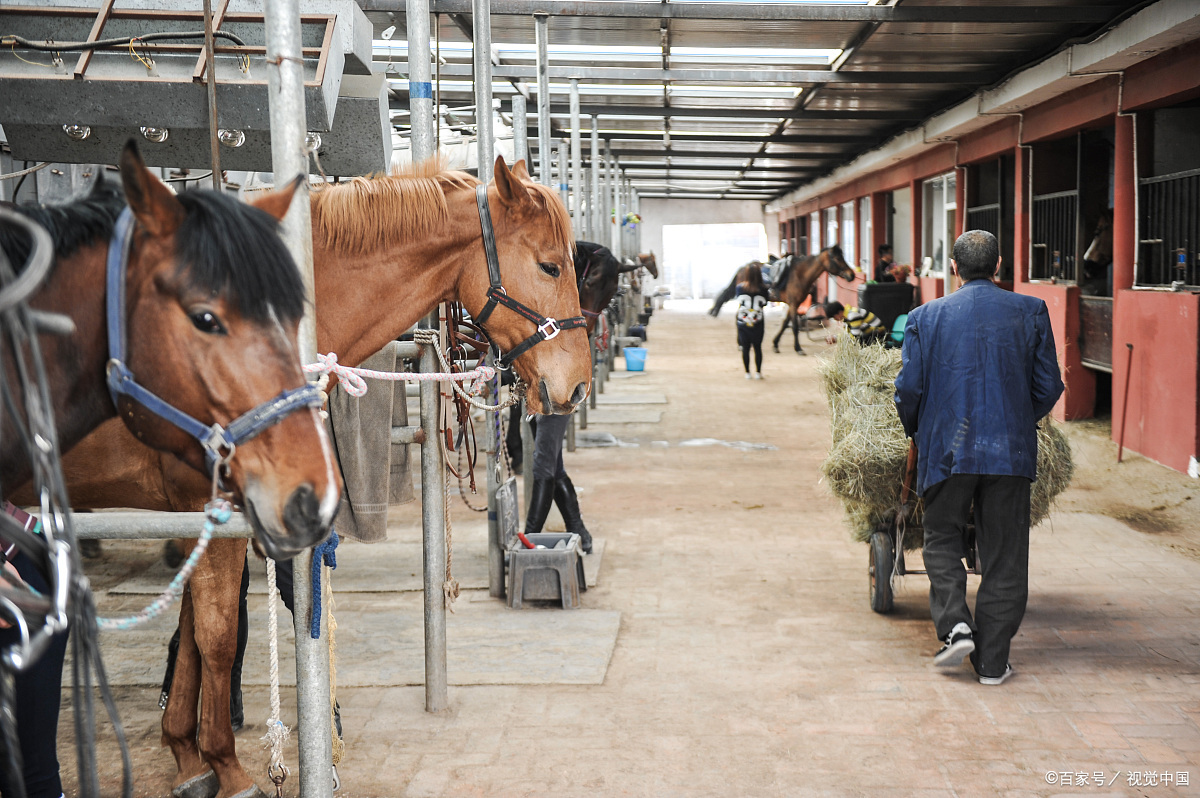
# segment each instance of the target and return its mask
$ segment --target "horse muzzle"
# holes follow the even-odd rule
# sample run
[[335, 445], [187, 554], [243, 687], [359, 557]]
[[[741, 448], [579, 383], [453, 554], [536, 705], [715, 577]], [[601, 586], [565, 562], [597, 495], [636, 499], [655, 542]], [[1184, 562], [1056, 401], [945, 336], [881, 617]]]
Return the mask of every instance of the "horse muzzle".
[[282, 523], [267, 524], [264, 520], [255, 501], [248, 494], [246, 504], [246, 514], [265, 553], [274, 560], [288, 560], [305, 550], [324, 541], [332, 528], [332, 517], [324, 519], [318, 498], [312, 487], [306, 484], [296, 489], [285, 503], [281, 519]]

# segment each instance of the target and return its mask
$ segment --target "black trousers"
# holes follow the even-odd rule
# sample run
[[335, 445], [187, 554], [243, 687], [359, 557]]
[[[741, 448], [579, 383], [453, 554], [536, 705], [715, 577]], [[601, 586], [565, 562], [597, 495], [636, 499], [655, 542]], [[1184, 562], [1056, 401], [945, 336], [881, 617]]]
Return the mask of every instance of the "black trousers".
[[751, 327], [741, 325], [737, 327], [739, 345], [741, 349], [744, 368], [746, 373], [750, 373], [750, 352], [753, 348], [755, 367], [756, 371], [761, 372], [762, 356], [762, 344], [764, 337], [764, 328], [762, 323]]
[[[973, 630], [976, 647], [971, 659], [977, 673], [984, 676], [1000, 676], [1008, 665], [1011, 640], [1019, 629], [1027, 604], [1030, 506], [1030, 481], [1024, 477], [959, 474], [928, 488], [924, 496], [924, 561], [930, 580], [930, 607], [938, 638], [945, 638], [957, 623], [967, 623]], [[973, 509], [981, 578], [973, 619], [966, 600], [965, 533]]]
[[[23, 764], [23, 777], [27, 795], [31, 798], [58, 798], [62, 793], [56, 749], [56, 741], [61, 695], [62, 675], [67, 643], [68, 631], [56, 634], [39, 660], [25, 671], [15, 675], [15, 716]], [[20, 553], [13, 558], [13, 564], [24, 581], [39, 592], [48, 593], [50, 587], [30, 558]], [[11, 774], [7, 773], [8, 759], [0, 744], [0, 796], [16, 795]], [[0, 629], [0, 646], [6, 647], [21, 640], [17, 628]]]

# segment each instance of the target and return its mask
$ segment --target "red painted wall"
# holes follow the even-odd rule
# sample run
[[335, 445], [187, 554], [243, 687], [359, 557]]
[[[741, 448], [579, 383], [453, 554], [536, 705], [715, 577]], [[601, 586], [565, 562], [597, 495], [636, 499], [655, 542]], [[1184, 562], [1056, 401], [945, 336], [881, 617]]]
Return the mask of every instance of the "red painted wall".
[[[1115, 438], [1120, 438], [1122, 414], [1125, 418], [1124, 443], [1126, 448], [1177, 470], [1187, 471], [1190, 457], [1200, 454], [1200, 348], [1200, 294], [1126, 290], [1118, 292], [1122, 310], [1114, 319], [1113, 426]], [[1127, 376], [1128, 343], [1133, 343], [1132, 369]], [[1127, 408], [1123, 398], [1127, 378], [1129, 383]]]
[[1072, 285], [1037, 282], [1026, 282], [1015, 285], [1017, 293], [1035, 296], [1046, 302], [1054, 334], [1056, 350], [1066, 389], [1051, 414], [1059, 421], [1079, 419], [1092, 416], [1095, 402], [1096, 380], [1095, 372], [1082, 366], [1078, 342], [1080, 332], [1079, 303], [1079, 287]]

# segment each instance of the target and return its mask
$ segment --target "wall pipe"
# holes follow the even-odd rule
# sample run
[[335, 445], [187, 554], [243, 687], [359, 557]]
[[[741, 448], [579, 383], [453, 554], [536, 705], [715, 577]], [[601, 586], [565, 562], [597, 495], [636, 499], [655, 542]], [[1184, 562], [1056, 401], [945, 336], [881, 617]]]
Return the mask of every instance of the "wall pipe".
[[[312, 549], [306, 549], [294, 558], [294, 612], [298, 727], [299, 795], [303, 798], [327, 798], [332, 792], [332, 745], [327, 614], [321, 618], [321, 639], [313, 641], [308, 630], [312, 604]], [[308, 175], [302, 46], [299, 0], [265, 0], [264, 20], [271, 133], [272, 169], [278, 184], [298, 174]], [[304, 195], [295, 200], [281, 223], [281, 236], [301, 270], [307, 307], [315, 307], [310, 203]], [[311, 311], [301, 319], [298, 338], [301, 362], [316, 362], [316, 329]], [[210, 63], [210, 80], [216, 73]], [[321, 583], [328, 587], [328, 578]]]

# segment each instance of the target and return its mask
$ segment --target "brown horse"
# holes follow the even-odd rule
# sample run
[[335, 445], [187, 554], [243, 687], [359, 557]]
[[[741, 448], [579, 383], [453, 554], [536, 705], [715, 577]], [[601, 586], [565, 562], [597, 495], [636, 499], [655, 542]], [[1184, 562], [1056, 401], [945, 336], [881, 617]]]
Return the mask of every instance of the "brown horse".
[[593, 331], [599, 314], [606, 309], [618, 290], [620, 273], [636, 273], [645, 267], [656, 279], [658, 275], [654, 254], [639, 255], [637, 263], [621, 263], [605, 245], [576, 240], [575, 259], [575, 268], [578, 279], [580, 303], [587, 320], [587, 328], [590, 335]]
[[[69, 336], [45, 337], [43, 345], [61, 451], [68, 450], [108, 418], [122, 432], [141, 459], [158, 458], [143, 443], [173, 455], [165, 459], [197, 469], [188, 476], [208, 485], [212, 474], [200, 442], [125, 394], [115, 403], [105, 378], [111, 369], [106, 317], [106, 267], [110, 241], [130, 231], [125, 271], [125, 364], [140, 384], [205, 427], [224, 426], [287, 390], [305, 387], [296, 342], [304, 295], [299, 272], [277, 233], [278, 220], [286, 212], [297, 184], [264, 199], [259, 210], [206, 190], [176, 196], [147, 170], [131, 142], [119, 158], [125, 197], [111, 184], [100, 180], [88, 197], [65, 206], [14, 208], [47, 228], [54, 240], [56, 262], [45, 284], [29, 302], [34, 308], [71, 316], [76, 330]], [[227, 481], [236, 501], [254, 509], [255, 529], [264, 548], [285, 559], [326, 537], [342, 490], [327, 439], [315, 408], [305, 407], [236, 448]], [[31, 478], [29, 458], [23, 453], [11, 419], [5, 414], [0, 432], [0, 485], [20, 486]], [[28, 239], [12, 228], [0, 228], [0, 243], [15, 263], [23, 262]], [[13, 384], [12, 359], [4, 357], [4, 378]], [[28, 491], [18, 501], [37, 502]], [[133, 218], [122, 217], [127, 202]]]
[[1083, 268], [1080, 283], [1081, 293], [1085, 295], [1098, 296], [1111, 296], [1107, 270], [1113, 259], [1113, 210], [1107, 209], [1100, 216], [1091, 242], [1083, 256]]
[[[484, 304], [489, 283], [476, 207], [475, 178], [426, 166], [408, 175], [360, 179], [327, 188], [312, 197], [318, 349], [338, 353], [341, 363], [360, 363], [445, 301], [462, 301], [475, 317]], [[230, 674], [236, 646], [239, 589], [245, 552], [245, 541], [214, 539], [194, 573], [180, 611], [181, 644], [164, 720], [162, 741], [172, 749], [177, 765], [175, 784], [187, 796], [244, 796], [256, 795], [258, 788], [238, 761], [230, 721]], [[522, 161], [512, 171], [498, 158], [489, 195], [502, 274], [509, 294], [534, 310], [560, 319], [580, 313], [572, 255], [570, 222], [556, 192], [531, 182]], [[196, 510], [203, 502], [208, 486], [185, 469], [145, 451], [118, 425], [106, 424], [63, 459], [72, 501], [88, 507], [126, 506], [162, 510]], [[529, 391], [529, 405], [538, 413], [566, 412], [585, 396], [592, 368], [584, 329], [567, 330], [520, 355], [513, 365], [529, 386], [542, 385], [552, 404], [543, 405], [538, 391]], [[487, 324], [492, 339], [506, 349], [529, 336], [534, 325], [524, 317], [498, 307]]]
[[773, 340], [774, 351], [779, 352], [779, 341], [790, 324], [794, 335], [794, 347], [797, 354], [805, 354], [800, 345], [798, 319], [799, 306], [809, 294], [819, 274], [827, 272], [843, 279], [853, 281], [856, 272], [845, 262], [840, 246], [831, 246], [816, 255], [792, 258], [772, 287], [772, 299], [786, 304], [786, 314], [780, 330]]

